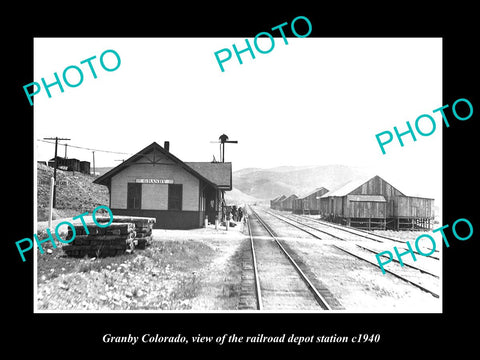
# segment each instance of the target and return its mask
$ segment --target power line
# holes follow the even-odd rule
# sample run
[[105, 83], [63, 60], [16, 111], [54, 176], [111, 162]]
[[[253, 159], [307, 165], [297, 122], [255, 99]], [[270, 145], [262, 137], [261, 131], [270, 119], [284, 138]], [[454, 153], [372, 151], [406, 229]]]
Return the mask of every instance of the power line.
[[[131, 153], [120, 152], [104, 150], [95, 149], [83, 147], [71, 145], [68, 145], [69, 147], [81, 149], [93, 151], [95, 151], [107, 153], [118, 154], [131, 155]], [[43, 142], [51, 144], [55, 144], [55, 142], [45, 141], [46, 140], [37, 139], [37, 141]]]

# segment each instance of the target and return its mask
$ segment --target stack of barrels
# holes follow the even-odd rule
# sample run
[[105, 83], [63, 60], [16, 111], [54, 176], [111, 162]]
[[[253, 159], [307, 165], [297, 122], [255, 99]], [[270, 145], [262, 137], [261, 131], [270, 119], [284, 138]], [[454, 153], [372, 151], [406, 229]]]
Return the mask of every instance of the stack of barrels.
[[[135, 248], [144, 249], [152, 239], [152, 229], [156, 219], [154, 218], [140, 217], [120, 216], [114, 215], [112, 223], [106, 227], [99, 227], [92, 223], [74, 225], [75, 231], [75, 237], [72, 228], [68, 227], [68, 234], [65, 240], [69, 240], [74, 239], [67, 245], [63, 246], [63, 249], [68, 256], [77, 257], [99, 257], [114, 256], [133, 252]], [[99, 224], [106, 224], [111, 220], [110, 217], [97, 217], [96, 219]]]

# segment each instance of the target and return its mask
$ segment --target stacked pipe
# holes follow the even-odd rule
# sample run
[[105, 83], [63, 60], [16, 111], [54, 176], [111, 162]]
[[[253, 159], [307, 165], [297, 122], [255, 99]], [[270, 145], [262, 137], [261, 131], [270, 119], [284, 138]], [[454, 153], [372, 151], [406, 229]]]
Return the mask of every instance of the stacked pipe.
[[[94, 224], [86, 224], [74, 225], [75, 231], [75, 236], [73, 239], [73, 231], [69, 226], [66, 240], [74, 239], [71, 243], [62, 248], [68, 256], [77, 257], [82, 257], [86, 256], [95, 257], [99, 257], [114, 256], [133, 252], [135, 248], [144, 249], [152, 238], [152, 229], [156, 219], [152, 218], [121, 216], [114, 216], [112, 223], [107, 227], [102, 228], [98, 227]], [[110, 222], [110, 217], [97, 217], [96, 219], [100, 224]]]

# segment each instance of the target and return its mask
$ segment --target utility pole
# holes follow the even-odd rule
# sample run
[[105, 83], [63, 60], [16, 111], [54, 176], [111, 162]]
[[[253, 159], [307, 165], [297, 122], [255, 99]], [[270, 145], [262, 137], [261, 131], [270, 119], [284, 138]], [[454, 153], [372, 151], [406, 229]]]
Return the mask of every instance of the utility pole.
[[95, 175], [96, 170], [95, 169], [95, 151], [92, 151], [93, 159], [93, 174]]
[[55, 140], [55, 148], [54, 167], [54, 177], [53, 196], [53, 202], [52, 207], [55, 208], [56, 206], [56, 181], [57, 161], [57, 155], [58, 141], [61, 140], [70, 140], [72, 139], [55, 137], [56, 138], [44, 138], [44, 140]]

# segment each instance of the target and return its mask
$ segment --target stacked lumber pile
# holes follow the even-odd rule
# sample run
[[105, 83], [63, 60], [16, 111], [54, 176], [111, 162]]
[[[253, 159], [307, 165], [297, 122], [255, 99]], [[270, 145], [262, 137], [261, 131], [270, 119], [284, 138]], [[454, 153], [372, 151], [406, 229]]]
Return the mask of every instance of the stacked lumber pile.
[[[119, 216], [114, 215], [112, 223], [107, 227], [102, 228], [97, 226], [93, 223], [74, 225], [76, 235], [72, 242], [62, 248], [68, 256], [77, 257], [82, 257], [86, 256], [93, 257], [99, 257], [114, 256], [133, 252], [135, 248], [144, 249], [151, 240], [152, 236], [152, 229], [156, 219], [139, 217]], [[96, 220], [102, 225], [110, 222], [110, 217], [97, 217]], [[69, 226], [66, 240], [73, 239], [73, 231]], [[85, 227], [88, 229], [88, 235]]]
[[[156, 221], [155, 218], [142, 217], [126, 216], [122, 216], [114, 215], [113, 222], [110, 226], [114, 223], [130, 223], [134, 225], [134, 229], [135, 235], [133, 239], [133, 242], [136, 248], [144, 249], [148, 244], [151, 240], [152, 236], [152, 228]], [[108, 223], [110, 219], [109, 217], [97, 217], [96, 219], [100, 224], [104, 223]]]

